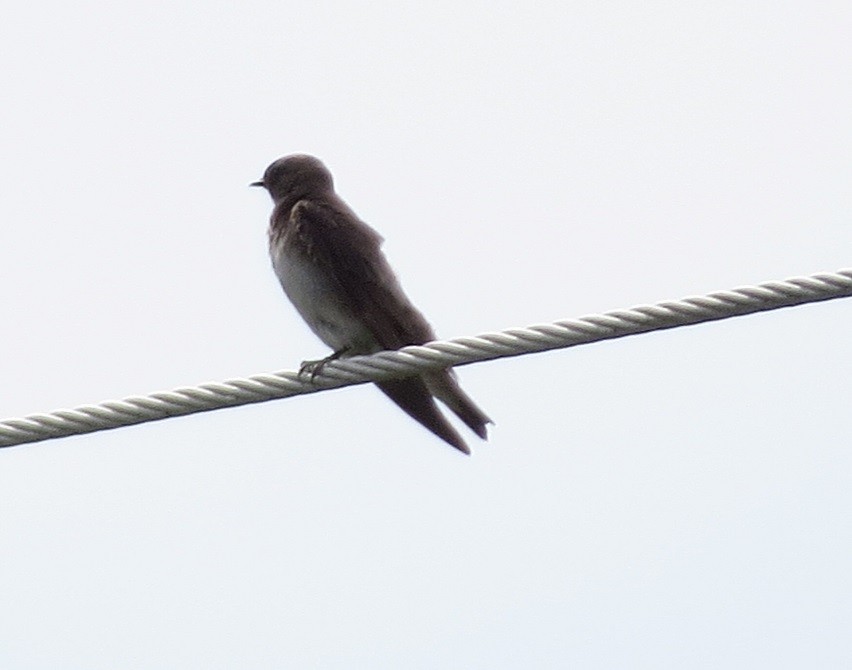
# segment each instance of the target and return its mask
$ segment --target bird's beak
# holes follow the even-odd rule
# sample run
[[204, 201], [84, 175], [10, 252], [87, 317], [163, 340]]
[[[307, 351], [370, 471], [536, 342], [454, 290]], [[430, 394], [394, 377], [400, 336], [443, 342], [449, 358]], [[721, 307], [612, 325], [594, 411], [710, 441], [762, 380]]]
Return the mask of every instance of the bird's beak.
[[260, 181], [253, 182], [248, 185], [251, 187], [262, 187], [266, 185], [264, 183], [261, 179]]

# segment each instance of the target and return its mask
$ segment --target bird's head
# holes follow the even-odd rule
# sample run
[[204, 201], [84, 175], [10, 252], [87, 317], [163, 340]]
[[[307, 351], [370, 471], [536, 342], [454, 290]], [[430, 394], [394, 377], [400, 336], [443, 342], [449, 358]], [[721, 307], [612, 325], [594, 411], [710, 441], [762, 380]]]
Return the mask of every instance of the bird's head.
[[276, 204], [291, 197], [297, 199], [313, 195], [326, 194], [333, 191], [333, 182], [331, 173], [320, 160], [312, 156], [304, 154], [294, 154], [276, 160], [267, 168], [261, 180], [254, 182], [249, 186], [260, 186], [267, 189]]

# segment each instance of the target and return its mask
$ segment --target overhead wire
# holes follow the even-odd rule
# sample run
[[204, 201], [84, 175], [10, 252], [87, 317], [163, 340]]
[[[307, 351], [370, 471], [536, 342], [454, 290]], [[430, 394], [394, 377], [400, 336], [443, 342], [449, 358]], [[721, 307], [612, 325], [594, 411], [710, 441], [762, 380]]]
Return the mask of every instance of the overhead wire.
[[428, 370], [444, 368], [568, 347], [794, 306], [852, 296], [852, 268], [832, 273], [823, 273], [740, 287], [729, 290], [536, 325], [406, 347], [402, 349], [329, 361], [316, 376], [300, 375], [298, 371], [280, 371], [127, 398], [0, 421], [0, 448], [111, 429], [180, 416], [284, 398], [346, 386], [408, 376]]

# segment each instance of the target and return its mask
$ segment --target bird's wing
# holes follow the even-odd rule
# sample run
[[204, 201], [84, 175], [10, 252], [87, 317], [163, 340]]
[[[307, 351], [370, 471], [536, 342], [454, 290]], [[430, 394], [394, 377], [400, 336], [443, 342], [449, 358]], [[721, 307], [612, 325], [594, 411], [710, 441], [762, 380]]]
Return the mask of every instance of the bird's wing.
[[301, 200], [292, 208], [290, 220], [291, 233], [298, 236], [307, 252], [315, 262], [325, 267], [353, 312], [370, 331], [384, 349], [395, 349], [412, 344], [420, 344], [434, 339], [434, 333], [422, 314], [413, 306], [403, 292], [380, 247], [383, 241], [380, 235], [360, 220], [343, 204]]
[[[408, 300], [380, 249], [382, 238], [344, 206], [302, 199], [291, 211], [288, 234], [299, 236], [300, 245], [314, 262], [323, 266], [347, 306], [368, 329], [382, 349], [395, 349], [411, 344], [420, 344], [434, 339], [434, 334], [423, 316]], [[375, 382], [383, 392], [413, 418], [454, 447], [465, 453], [471, 453], [464, 441], [439, 410], [425, 380], [418, 376]]]

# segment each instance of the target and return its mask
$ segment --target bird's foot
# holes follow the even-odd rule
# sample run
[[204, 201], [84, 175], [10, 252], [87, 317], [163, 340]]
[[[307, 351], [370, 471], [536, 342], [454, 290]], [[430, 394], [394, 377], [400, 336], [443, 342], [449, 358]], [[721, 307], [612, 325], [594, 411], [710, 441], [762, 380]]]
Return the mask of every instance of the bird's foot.
[[312, 383], [316, 376], [321, 373], [324, 367], [330, 362], [338, 359], [348, 352], [348, 347], [334, 352], [330, 355], [322, 359], [302, 362], [298, 373], [298, 377], [309, 374]]

